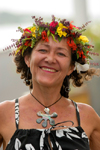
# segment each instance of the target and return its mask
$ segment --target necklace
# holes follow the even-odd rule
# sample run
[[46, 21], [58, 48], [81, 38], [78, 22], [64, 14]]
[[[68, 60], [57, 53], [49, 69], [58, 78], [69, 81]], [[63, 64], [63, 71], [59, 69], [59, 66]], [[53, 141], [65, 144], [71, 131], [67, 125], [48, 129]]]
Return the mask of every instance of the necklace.
[[[34, 97], [36, 101], [38, 101], [41, 105], [44, 106], [45, 108], [44, 108], [44, 111], [45, 113], [43, 113], [42, 111], [37, 112], [37, 116], [42, 117], [36, 120], [37, 123], [40, 124], [43, 121], [42, 125], [43, 127], [47, 127], [47, 120], [49, 120], [51, 126], [52, 125], [52, 126], [55, 125], [55, 122], [54, 119], [52, 119], [52, 118], [56, 118], [58, 116], [57, 113], [55, 112], [51, 114], [49, 114], [50, 110], [49, 108], [53, 105], [56, 104], [62, 98], [62, 96], [59, 99], [52, 104], [48, 106], [46, 106], [40, 102], [33, 94], [30, 92], [31, 95], [32, 95], [32, 97]], [[51, 118], [51, 117], [53, 117]]]

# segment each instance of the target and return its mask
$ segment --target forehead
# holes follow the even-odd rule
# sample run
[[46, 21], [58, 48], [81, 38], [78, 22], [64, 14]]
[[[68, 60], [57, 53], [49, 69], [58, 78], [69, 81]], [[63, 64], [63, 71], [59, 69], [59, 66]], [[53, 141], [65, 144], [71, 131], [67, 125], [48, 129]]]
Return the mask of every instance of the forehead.
[[55, 42], [51, 36], [48, 38], [49, 40], [50, 41], [46, 42], [42, 40], [39, 41], [36, 45], [36, 47], [40, 47], [44, 46], [48, 48], [59, 48], [63, 49], [63, 48], [67, 50], [70, 49], [67, 43], [67, 39], [64, 39], [64, 38], [59, 42], [56, 38], [56, 40]]

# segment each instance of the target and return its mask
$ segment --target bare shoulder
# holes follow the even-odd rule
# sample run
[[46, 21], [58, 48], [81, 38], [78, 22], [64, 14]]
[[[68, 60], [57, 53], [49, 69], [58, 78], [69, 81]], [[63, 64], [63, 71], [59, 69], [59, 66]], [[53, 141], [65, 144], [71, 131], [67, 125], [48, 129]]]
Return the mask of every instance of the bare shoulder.
[[90, 114], [88, 115], [93, 117], [91, 118], [98, 118], [99, 116], [98, 115], [92, 106], [89, 105], [84, 103], [77, 103], [79, 110], [80, 108], [80, 113], [83, 113], [87, 115]]
[[11, 120], [9, 119], [13, 117], [10, 115], [13, 115], [14, 107], [14, 100], [10, 100], [12, 101], [5, 101], [0, 103], [0, 147], [1, 145], [6, 139], [5, 137], [7, 137], [4, 135], [8, 134], [7, 129], [7, 127], [8, 129], [11, 124]]
[[86, 114], [92, 112], [95, 114], [96, 113], [92, 106], [89, 105], [84, 103], [77, 103], [79, 109], [82, 114], [83, 111], [85, 115]]
[[93, 107], [87, 104], [81, 103], [77, 103], [81, 117], [83, 118], [81, 119], [85, 118], [91, 123], [93, 123], [90, 125], [94, 125], [94, 128], [97, 127], [97, 122], [99, 122], [100, 124], [99, 120], [100, 122], [100, 117], [99, 116], [96, 112]]
[[15, 102], [15, 100], [7, 100], [0, 103], [0, 112], [7, 110], [8, 108], [12, 106]]
[[91, 150], [96, 150], [94, 149], [99, 150], [100, 150], [100, 118], [98, 114], [96, 112], [90, 105], [79, 103], [77, 103], [79, 108], [81, 121], [82, 122], [82, 126], [85, 127], [83, 128], [87, 130], [87, 134], [89, 131], [90, 136], [89, 137]]
[[0, 129], [2, 126], [2, 124], [4, 124], [6, 120], [6, 119], [13, 110], [14, 108], [15, 100], [7, 100], [5, 101], [0, 103]]

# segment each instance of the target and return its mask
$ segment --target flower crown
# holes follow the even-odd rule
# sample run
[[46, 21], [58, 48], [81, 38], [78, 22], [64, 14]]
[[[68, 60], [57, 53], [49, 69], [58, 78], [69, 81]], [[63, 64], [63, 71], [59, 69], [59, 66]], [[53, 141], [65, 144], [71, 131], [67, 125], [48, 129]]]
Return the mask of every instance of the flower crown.
[[52, 17], [52, 22], [50, 23], [43, 22], [43, 18], [39, 17], [39, 18], [34, 17], [36, 16], [31, 16], [33, 17], [31, 18], [35, 20], [35, 22], [33, 25], [33, 26], [23, 29], [20, 27], [18, 27], [18, 29], [22, 34], [21, 38], [18, 40], [14, 40], [12, 41], [16, 43], [11, 46], [15, 46], [17, 49], [15, 52], [15, 56], [18, 52], [18, 54], [23, 56], [23, 55], [25, 51], [28, 47], [33, 48], [34, 48], [35, 45], [37, 41], [38, 41], [41, 39], [44, 41], [48, 42], [49, 41], [48, 37], [51, 36], [52, 36], [54, 41], [57, 41], [58, 38], [59, 42], [63, 39], [61, 38], [65, 38], [67, 39], [67, 43], [71, 49], [74, 54], [75, 52], [77, 56], [77, 60], [79, 58], [85, 59], [87, 60], [92, 58], [89, 55], [89, 51], [90, 51], [95, 47], [91, 45], [90, 45], [87, 37], [82, 35], [82, 31], [83, 32], [86, 30], [85, 27], [89, 22], [88, 22], [84, 25], [81, 27], [77, 27], [72, 24], [72, 22], [70, 22], [65, 19], [61, 20], [62, 19], [58, 19], [53, 16]]

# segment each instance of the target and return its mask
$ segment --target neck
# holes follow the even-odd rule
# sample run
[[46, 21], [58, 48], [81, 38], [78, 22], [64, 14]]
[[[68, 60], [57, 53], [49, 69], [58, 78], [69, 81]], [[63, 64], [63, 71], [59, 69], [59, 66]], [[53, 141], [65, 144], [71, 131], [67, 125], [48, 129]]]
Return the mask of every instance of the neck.
[[56, 101], [61, 97], [60, 91], [60, 87], [59, 89], [60, 86], [56, 87], [51, 87], [47, 88], [49, 87], [38, 86], [34, 86], [33, 90], [31, 92], [43, 105], [48, 106], [55, 102]]

